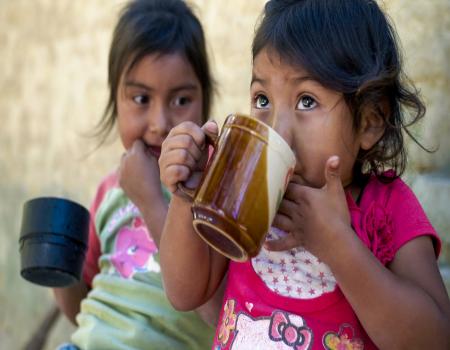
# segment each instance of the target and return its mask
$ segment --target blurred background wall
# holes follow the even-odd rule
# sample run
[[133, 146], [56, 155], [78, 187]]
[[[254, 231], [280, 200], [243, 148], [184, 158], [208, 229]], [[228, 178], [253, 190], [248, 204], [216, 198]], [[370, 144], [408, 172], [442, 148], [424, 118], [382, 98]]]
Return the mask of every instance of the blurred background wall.
[[[48, 289], [30, 284], [20, 277], [18, 243], [22, 206], [27, 199], [39, 196], [61, 196], [75, 200], [88, 207], [98, 183], [103, 176], [117, 165], [122, 151], [118, 142], [113, 142], [90, 154], [95, 147], [95, 141], [85, 137], [102, 113], [107, 96], [106, 73], [107, 55], [112, 30], [118, 13], [124, 2], [120, 0], [0, 0], [0, 274], [0, 349], [19, 349], [23, 347], [52, 304], [52, 297]], [[422, 91], [428, 106], [427, 118], [415, 132], [427, 146], [440, 146], [437, 152], [430, 155], [410, 145], [412, 161], [406, 179], [417, 192], [433, 222], [447, 243], [440, 260], [444, 277], [448, 271], [450, 231], [448, 204], [450, 197], [450, 138], [446, 137], [450, 130], [449, 112], [450, 108], [450, 2], [446, 0], [385, 0], [383, 5], [395, 22], [404, 47], [407, 70]], [[251, 68], [250, 44], [256, 20], [265, 1], [261, 0], [240, 1], [194, 0], [194, 4], [205, 27], [213, 69], [219, 86], [212, 115], [220, 122], [226, 114], [235, 111], [248, 112], [250, 99], [248, 92]], [[54, 349], [58, 343], [68, 340], [72, 326], [61, 317], [51, 333], [45, 349]]]

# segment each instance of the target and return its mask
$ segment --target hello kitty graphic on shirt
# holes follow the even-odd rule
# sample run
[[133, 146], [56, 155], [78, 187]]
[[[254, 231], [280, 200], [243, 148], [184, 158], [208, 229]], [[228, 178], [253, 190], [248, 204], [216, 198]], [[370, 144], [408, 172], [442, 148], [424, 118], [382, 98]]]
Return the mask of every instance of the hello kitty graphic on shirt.
[[255, 319], [243, 313], [238, 315], [236, 326], [236, 335], [230, 349], [237, 349], [298, 350], [307, 350], [311, 349], [313, 335], [311, 331], [305, 324], [302, 317], [280, 311], [275, 311], [270, 318], [263, 317]]
[[[244, 312], [235, 313], [235, 300], [230, 299], [224, 304], [224, 311], [218, 335], [218, 339], [222, 346], [226, 346], [231, 341], [230, 350], [237, 349], [292, 350], [310, 350], [313, 339], [313, 333], [305, 323], [302, 317], [297, 315], [291, 314], [278, 310], [274, 311], [270, 317], [260, 317], [254, 318]], [[222, 349], [219, 346], [214, 349]]]
[[[308, 251], [301, 247], [281, 252], [269, 252], [263, 247], [259, 255], [244, 263], [231, 263], [228, 276], [228, 284], [224, 297], [224, 302], [214, 344], [213, 350], [365, 350], [366, 338], [351, 307], [345, 300], [329, 267]], [[266, 239], [278, 239], [286, 233], [272, 227]], [[368, 343], [367, 349], [374, 349]]]

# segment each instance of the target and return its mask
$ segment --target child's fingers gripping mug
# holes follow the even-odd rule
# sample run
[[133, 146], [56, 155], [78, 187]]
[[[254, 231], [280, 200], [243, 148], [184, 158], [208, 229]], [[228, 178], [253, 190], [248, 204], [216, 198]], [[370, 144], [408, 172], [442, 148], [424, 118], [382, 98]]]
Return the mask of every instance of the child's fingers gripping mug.
[[275, 130], [257, 119], [242, 115], [232, 114], [226, 118], [218, 139], [212, 141], [214, 150], [200, 183], [195, 191], [187, 189], [183, 184], [179, 184], [180, 190], [192, 198], [193, 225], [197, 233], [212, 247], [234, 261], [244, 261], [257, 255], [269, 230], [294, 169], [296, 161], [295, 155], [286, 142]]

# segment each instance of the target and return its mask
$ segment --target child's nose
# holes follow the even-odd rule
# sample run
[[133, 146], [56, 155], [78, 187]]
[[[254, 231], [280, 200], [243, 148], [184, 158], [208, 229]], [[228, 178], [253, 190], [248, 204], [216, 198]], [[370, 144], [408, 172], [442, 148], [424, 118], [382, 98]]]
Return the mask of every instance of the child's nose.
[[293, 144], [293, 133], [294, 125], [292, 125], [292, 116], [288, 113], [279, 112], [275, 113], [271, 116], [271, 123], [270, 123], [272, 127], [292, 148]]
[[155, 108], [149, 112], [147, 127], [149, 132], [161, 136], [167, 135], [169, 126], [169, 118], [167, 108], [160, 106]]

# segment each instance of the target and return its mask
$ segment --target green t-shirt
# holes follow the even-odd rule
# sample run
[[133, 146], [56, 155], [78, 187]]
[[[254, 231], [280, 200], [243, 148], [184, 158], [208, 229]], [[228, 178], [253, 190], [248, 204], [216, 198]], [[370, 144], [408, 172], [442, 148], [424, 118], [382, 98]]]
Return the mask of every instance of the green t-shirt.
[[[126, 196], [119, 186], [115, 175], [111, 175], [101, 183], [90, 213], [94, 219], [94, 224], [91, 228], [89, 243], [89, 252], [86, 259], [84, 275], [88, 273], [97, 262], [100, 270], [92, 281], [92, 289], [81, 305], [81, 311], [77, 317], [78, 328], [72, 336], [72, 341], [83, 350], [142, 349], [198, 350], [211, 348], [214, 330], [200, 319], [195, 312], [179, 312], [173, 309], [166, 297], [161, 280], [158, 250], [137, 208]], [[169, 199], [169, 193], [164, 189], [166, 198]]]

